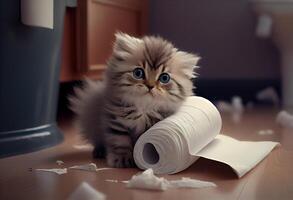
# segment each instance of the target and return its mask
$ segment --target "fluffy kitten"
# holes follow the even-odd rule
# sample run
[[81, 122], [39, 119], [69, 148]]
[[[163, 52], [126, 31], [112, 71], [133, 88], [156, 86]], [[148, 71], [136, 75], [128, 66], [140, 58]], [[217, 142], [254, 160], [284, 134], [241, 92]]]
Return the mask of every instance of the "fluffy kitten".
[[159, 37], [144, 37], [140, 39], [121, 33], [117, 33], [112, 55], [108, 61], [104, 82], [85, 81], [85, 86], [81, 89], [76, 89], [76, 97], [71, 97], [71, 101], [72, 109], [76, 112], [78, 124], [84, 137], [92, 143], [95, 147], [93, 154], [96, 157], [102, 157], [106, 155], [107, 165], [114, 167], [129, 167], [134, 166], [132, 153], [134, 144], [140, 135], [157, 122], [167, 117], [175, 112], [187, 96], [193, 95], [193, 85], [191, 79], [195, 77], [194, 69], [199, 59], [197, 56], [178, 50], [169, 42]]

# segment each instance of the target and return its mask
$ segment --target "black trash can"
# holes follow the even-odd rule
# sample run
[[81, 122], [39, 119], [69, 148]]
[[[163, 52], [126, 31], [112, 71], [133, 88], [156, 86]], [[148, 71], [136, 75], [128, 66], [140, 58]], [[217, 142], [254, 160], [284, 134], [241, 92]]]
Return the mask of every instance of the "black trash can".
[[27, 26], [21, 23], [20, 14], [20, 0], [1, 0], [0, 3], [0, 157], [4, 157], [39, 150], [56, 144], [62, 141], [63, 137], [58, 128], [56, 122], [57, 100], [58, 97], [61, 45], [65, 7], [65, 0], [54, 0], [54, 28], [50, 29], [38, 27]]

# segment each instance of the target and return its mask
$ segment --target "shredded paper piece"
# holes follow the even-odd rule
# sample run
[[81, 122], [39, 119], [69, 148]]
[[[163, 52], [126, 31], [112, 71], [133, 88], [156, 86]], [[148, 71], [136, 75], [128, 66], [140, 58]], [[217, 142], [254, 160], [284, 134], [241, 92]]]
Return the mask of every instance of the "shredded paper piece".
[[129, 182], [129, 180], [125, 180], [120, 182], [128, 184]]
[[288, 112], [283, 110], [284, 111], [279, 112], [276, 118], [276, 122], [283, 127], [288, 128], [293, 128], [293, 115], [289, 113]]
[[114, 169], [116, 168], [97, 168], [96, 172], [97, 171], [101, 171]]
[[180, 180], [175, 180], [169, 181], [166, 179], [162, 177], [160, 178], [154, 175], [154, 173], [152, 169], [147, 169], [142, 173], [138, 175], [135, 175], [128, 181], [127, 186], [129, 188], [145, 189], [152, 190], [160, 190], [162, 191], [166, 190], [170, 188], [197, 188], [212, 187], [216, 187], [216, 184], [215, 184], [211, 182], [202, 181], [194, 179], [188, 178], [183, 178]]
[[[112, 169], [115, 169], [113, 168], [97, 168], [96, 164], [92, 163], [88, 164], [80, 165], [78, 165], [70, 167], [68, 169], [79, 170], [91, 171], [95, 172], [100, 171]], [[36, 169], [36, 171], [40, 171], [47, 172], [55, 173], [59, 175], [67, 173], [67, 169], [68, 168], [54, 168], [50, 169]], [[65, 162], [61, 161], [61, 162], [56, 161], [57, 164], [61, 165]], [[60, 163], [62, 164], [59, 164]]]
[[216, 106], [219, 110], [220, 111], [226, 113], [230, 113], [232, 117], [233, 122], [238, 123], [241, 119], [244, 109], [244, 108], [241, 97], [237, 96], [233, 96], [235, 97], [232, 97], [231, 103], [223, 101], [218, 101]]
[[84, 144], [86, 145], [73, 145], [73, 148], [80, 150], [92, 150], [93, 148], [93, 146], [89, 144]]
[[118, 183], [120, 181], [111, 179], [106, 179], [105, 181], [107, 182]]
[[219, 110], [219, 111], [231, 113], [242, 113], [244, 109], [244, 108], [241, 97], [237, 96], [233, 96], [235, 97], [232, 97], [231, 103], [224, 101], [218, 101], [216, 106]]
[[274, 133], [274, 131], [270, 129], [265, 129], [267, 130], [259, 130], [258, 133], [260, 135], [273, 135]]
[[229, 113], [233, 112], [233, 108], [231, 104], [227, 102], [223, 101], [218, 101], [217, 104], [217, 109], [218, 107], [219, 111]]
[[63, 161], [59, 160], [58, 160], [55, 162], [59, 165], [63, 165], [65, 163]]
[[269, 87], [262, 90], [256, 94], [256, 98], [260, 101], [264, 101], [271, 102], [273, 105], [278, 106], [280, 102], [279, 97], [276, 91], [273, 87]]
[[70, 167], [68, 168], [70, 169], [81, 170], [90, 171], [94, 171], [94, 172], [98, 171], [97, 167], [95, 163], [89, 163], [91, 164], [78, 165]]
[[127, 184], [127, 187], [130, 188], [144, 189], [155, 190], [167, 190], [170, 185], [168, 181], [164, 178], [163, 177], [159, 178], [160, 177], [155, 176], [152, 169], [147, 169], [142, 173], [138, 175], [134, 175], [131, 179]]
[[49, 172], [54, 173], [60, 175], [68, 173], [67, 172], [67, 168], [54, 168], [52, 169], [36, 169], [36, 171]]
[[241, 97], [238, 96], [234, 96], [232, 99], [232, 103], [233, 111], [235, 112], [242, 113], [244, 109], [244, 108]]
[[106, 200], [106, 195], [103, 193], [98, 191], [92, 187], [92, 186], [85, 182], [82, 182], [76, 190], [70, 195], [68, 199], [71, 200]]
[[216, 187], [216, 184], [215, 184], [211, 182], [204, 181], [193, 179], [186, 177], [184, 177], [180, 180], [174, 180], [170, 181], [170, 185], [171, 183], [172, 187], [179, 188], [199, 188], [212, 187]]
[[114, 179], [107, 179], [104, 181], [114, 183], [127, 183], [130, 181], [126, 180], [121, 181]]

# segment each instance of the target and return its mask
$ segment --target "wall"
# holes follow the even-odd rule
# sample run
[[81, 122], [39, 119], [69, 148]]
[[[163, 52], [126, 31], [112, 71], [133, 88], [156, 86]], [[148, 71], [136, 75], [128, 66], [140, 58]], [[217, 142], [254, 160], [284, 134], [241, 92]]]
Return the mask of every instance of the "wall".
[[264, 80], [268, 79], [273, 80], [279, 79], [279, 58], [278, 51], [269, 39], [260, 39], [255, 36], [256, 17], [248, 1], [249, 0], [151, 0], [150, 9], [150, 30], [151, 34], [160, 35], [172, 41], [178, 48], [200, 54], [202, 58], [200, 62], [200, 77], [204, 79], [260, 79]]

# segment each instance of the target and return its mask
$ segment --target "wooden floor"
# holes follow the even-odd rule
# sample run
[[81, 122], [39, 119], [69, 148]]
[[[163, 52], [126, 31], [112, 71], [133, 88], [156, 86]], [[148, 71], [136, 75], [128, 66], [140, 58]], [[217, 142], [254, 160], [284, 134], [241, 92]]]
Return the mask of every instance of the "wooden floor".
[[[199, 160], [186, 170], [175, 175], [170, 175], [164, 176], [168, 179], [178, 179], [182, 177], [190, 177], [215, 182], [218, 186], [214, 188], [198, 189], [173, 189], [163, 192], [158, 192], [142, 190], [127, 189], [123, 183], [116, 183], [106, 182], [105, 179], [129, 180], [131, 176], [140, 171], [137, 169], [117, 169], [97, 172], [73, 171], [63, 175], [57, 175], [49, 173], [39, 172], [28, 170], [31, 168], [51, 168], [58, 167], [55, 160], [61, 160], [65, 162], [65, 167], [92, 162], [96, 163], [98, 167], [105, 167], [105, 160], [93, 160], [90, 151], [74, 149], [72, 145], [81, 143], [76, 131], [70, 123], [66, 122], [59, 123], [65, 135], [65, 140], [61, 145], [34, 153], [2, 159], [0, 161], [0, 200], [20, 199], [24, 200], [28, 199], [33, 200], [49, 200], [66, 199], [82, 181], [86, 181], [98, 190], [106, 194], [108, 200], [115, 199], [136, 199], [140, 200], [147, 199], [185, 200], [190, 199], [226, 199], [256, 200], [265, 199], [293, 199], [293, 130], [279, 128], [275, 123], [275, 117], [278, 110], [268, 109], [254, 109], [245, 113], [240, 123], [233, 123], [229, 115], [223, 115], [223, 133], [238, 139], [255, 141], [268, 140], [277, 141], [281, 143], [281, 147], [277, 148], [253, 170], [242, 178], [238, 179], [231, 169], [223, 164], [203, 159]], [[259, 135], [257, 132], [262, 129], [273, 129], [275, 133], [272, 135]]]

